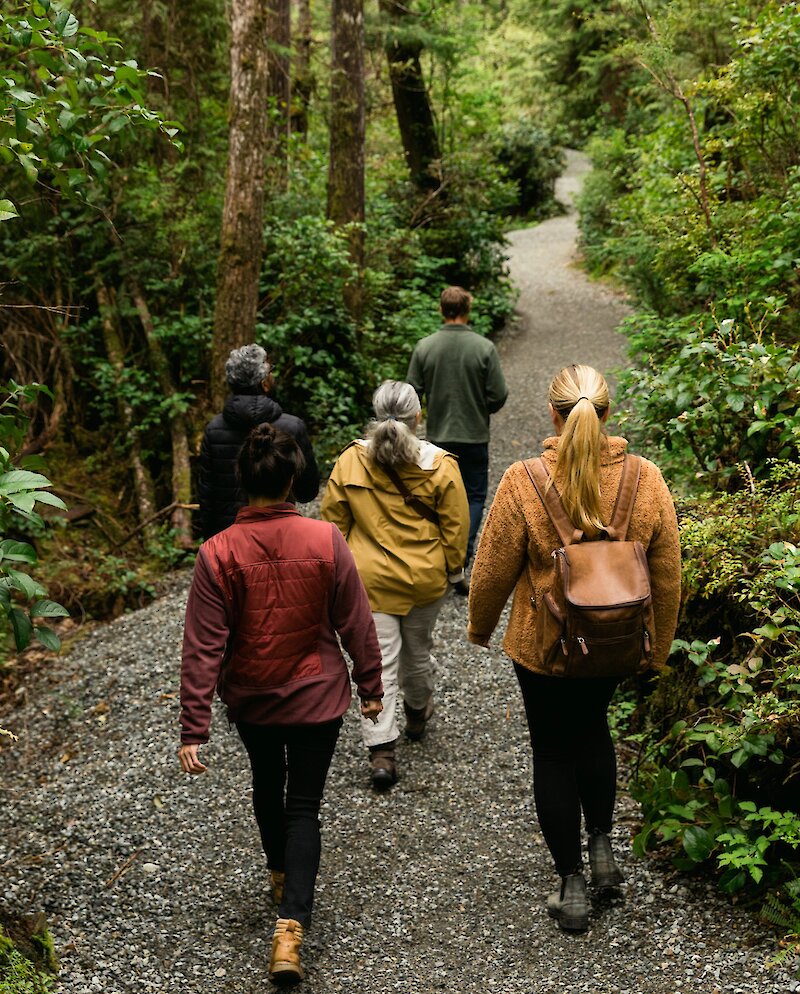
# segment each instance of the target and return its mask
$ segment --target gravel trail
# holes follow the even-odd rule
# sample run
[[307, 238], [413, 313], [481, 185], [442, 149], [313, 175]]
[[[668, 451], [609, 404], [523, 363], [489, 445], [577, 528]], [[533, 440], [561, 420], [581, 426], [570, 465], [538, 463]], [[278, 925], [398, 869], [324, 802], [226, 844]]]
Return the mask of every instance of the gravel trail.
[[[625, 900], [595, 908], [588, 933], [574, 937], [560, 933], [543, 909], [556, 878], [532, 812], [530, 759], [524, 718], [511, 667], [496, 644], [487, 652], [464, 641], [466, 604], [453, 596], [445, 605], [437, 631], [437, 711], [423, 744], [401, 743], [401, 781], [388, 796], [373, 796], [353, 713], [345, 723], [323, 805], [323, 854], [314, 919], [305, 947], [307, 979], [300, 992], [432, 992], [558, 994], [787, 994], [800, 986], [766, 963], [773, 947], [755, 918], [720, 899], [709, 886], [632, 857], [629, 844], [636, 808], [622, 791], [615, 837], [627, 879]], [[110, 994], [249, 994], [267, 990], [268, 939], [274, 917], [250, 802], [244, 751], [218, 711], [205, 755], [210, 771], [196, 780], [182, 776], [177, 765], [177, 674], [188, 573], [146, 609], [97, 628], [42, 675], [23, 706], [0, 720], [20, 734], [20, 742], [0, 755], [0, 901], [14, 911], [45, 910], [63, 962], [58, 989], [66, 994], [100, 991]], [[547, 431], [546, 385], [564, 363], [583, 360], [605, 369], [621, 363], [624, 349], [615, 328], [626, 312], [623, 300], [603, 286], [589, 282], [574, 264], [575, 219], [571, 214], [511, 236], [510, 264], [521, 293], [518, 319], [498, 342], [512, 397], [493, 422], [492, 485], [511, 461], [536, 452]], [[561, 194], [567, 199], [586, 170], [584, 158], [572, 154]]]

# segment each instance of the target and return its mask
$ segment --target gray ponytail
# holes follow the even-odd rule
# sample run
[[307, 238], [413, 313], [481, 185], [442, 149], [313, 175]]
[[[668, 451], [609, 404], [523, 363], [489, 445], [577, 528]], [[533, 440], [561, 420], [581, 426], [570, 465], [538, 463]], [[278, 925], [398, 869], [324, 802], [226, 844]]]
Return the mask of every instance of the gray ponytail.
[[379, 464], [393, 466], [399, 464], [416, 462], [422, 445], [416, 435], [416, 419], [421, 406], [414, 386], [403, 382], [387, 380], [373, 394], [375, 417], [367, 426], [368, 452], [370, 458]]

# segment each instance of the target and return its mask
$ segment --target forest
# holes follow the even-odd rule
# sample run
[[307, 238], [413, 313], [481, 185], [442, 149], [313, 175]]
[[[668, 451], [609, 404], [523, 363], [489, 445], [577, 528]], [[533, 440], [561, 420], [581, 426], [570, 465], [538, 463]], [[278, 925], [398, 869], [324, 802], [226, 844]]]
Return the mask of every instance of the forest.
[[631, 789], [642, 808], [636, 851], [665, 853], [684, 872], [708, 872], [733, 901], [748, 901], [778, 933], [783, 958], [800, 954], [800, 110], [800, 12], [795, 4], [752, 0], [407, 0], [258, 0], [7, 2], [0, 7], [0, 260], [0, 618], [0, 686], [9, 701], [87, 621], [108, 619], [149, 602], [171, 571], [189, 565], [200, 541], [195, 512], [197, 460], [203, 428], [225, 397], [224, 361], [232, 347], [255, 340], [271, 355], [280, 403], [305, 420], [324, 468], [365, 423], [372, 389], [386, 377], [403, 378], [414, 343], [437, 328], [437, 294], [447, 284], [463, 285], [476, 296], [473, 328], [491, 336], [514, 314], [514, 292], [505, 267], [506, 234], [559, 212], [553, 189], [568, 147], [585, 149], [593, 164], [579, 203], [582, 263], [593, 277], [625, 290], [634, 312], [624, 325], [631, 360], [618, 377], [622, 432], [661, 466], [678, 503], [683, 553], [683, 609], [667, 670], [629, 687], [616, 707], [615, 731], [636, 767]]

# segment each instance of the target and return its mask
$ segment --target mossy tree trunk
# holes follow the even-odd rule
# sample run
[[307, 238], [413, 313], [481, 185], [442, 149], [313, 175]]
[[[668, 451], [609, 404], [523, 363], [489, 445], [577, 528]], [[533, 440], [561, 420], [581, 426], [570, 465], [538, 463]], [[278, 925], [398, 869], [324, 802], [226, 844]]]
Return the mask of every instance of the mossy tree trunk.
[[[142, 457], [140, 436], [135, 421], [132, 407], [120, 389], [117, 394], [120, 419], [125, 434], [129, 441], [129, 456], [139, 517], [146, 540], [153, 541], [157, 538], [157, 526], [154, 520], [155, 510], [155, 490], [151, 474]], [[96, 286], [96, 297], [100, 314], [105, 351], [115, 374], [117, 385], [121, 384], [126, 364], [125, 352], [119, 328], [116, 294], [99, 280]]]
[[[363, 224], [365, 215], [364, 164], [365, 125], [363, 0], [333, 0], [332, 7], [329, 170], [328, 181], [328, 217], [338, 226], [354, 224], [359, 226], [350, 230], [349, 239], [352, 259], [361, 271], [364, 260], [364, 239]], [[358, 325], [361, 311], [361, 281], [346, 288], [346, 304]]]
[[268, 81], [268, 169], [271, 183], [279, 187], [285, 187], [287, 180], [289, 127], [291, 99], [290, 53], [291, 47], [291, 0], [269, 0], [267, 7]]
[[313, 41], [310, 0], [295, 0], [296, 20], [293, 45], [294, 56], [290, 112], [290, 131], [306, 139], [309, 123], [308, 117], [310, 100], [314, 84], [311, 66], [311, 52]]
[[266, 151], [268, 139], [267, 104], [268, 86], [267, 4], [264, 0], [230, 0], [231, 41], [231, 79], [229, 117], [229, 152], [217, 274], [217, 288], [212, 355], [212, 396], [215, 407], [220, 410], [226, 394], [225, 363], [232, 349], [254, 340], [262, 251]]
[[441, 153], [432, 108], [423, 75], [420, 58], [423, 50], [422, 42], [410, 31], [413, 15], [407, 4], [396, 0], [380, 0], [380, 9], [387, 21], [385, 47], [396, 114], [406, 160], [413, 183], [423, 193], [428, 194], [442, 185], [433, 168], [440, 161]]

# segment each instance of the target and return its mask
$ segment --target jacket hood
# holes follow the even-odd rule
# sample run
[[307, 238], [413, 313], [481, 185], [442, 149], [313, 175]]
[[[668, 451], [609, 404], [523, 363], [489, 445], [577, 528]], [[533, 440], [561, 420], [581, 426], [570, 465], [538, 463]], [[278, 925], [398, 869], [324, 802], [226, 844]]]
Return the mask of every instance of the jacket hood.
[[[347, 447], [353, 454], [350, 470], [352, 475], [347, 482], [351, 485], [397, 493], [396, 488], [382, 467], [370, 459], [364, 439], [352, 443]], [[395, 467], [410, 491], [417, 486], [429, 479], [432, 474], [450, 454], [429, 442], [423, 441], [420, 461], [422, 465], [408, 463]]]
[[[622, 460], [628, 445], [628, 440], [620, 436], [604, 436], [604, 442], [601, 448], [600, 464], [604, 466], [613, 464]], [[560, 436], [553, 436], [546, 439], [543, 443], [543, 457], [548, 464], [555, 465], [559, 446], [561, 440]]]
[[234, 428], [248, 430], [258, 424], [276, 421], [283, 413], [281, 406], [266, 394], [251, 395], [235, 394], [228, 397], [224, 405], [222, 414], [225, 422]]

